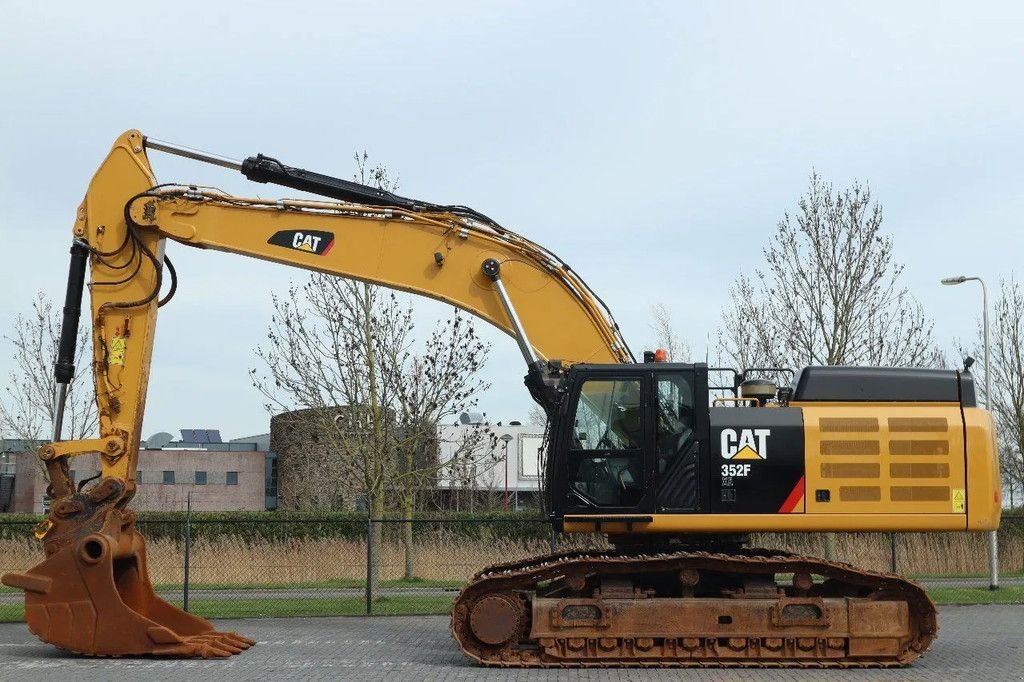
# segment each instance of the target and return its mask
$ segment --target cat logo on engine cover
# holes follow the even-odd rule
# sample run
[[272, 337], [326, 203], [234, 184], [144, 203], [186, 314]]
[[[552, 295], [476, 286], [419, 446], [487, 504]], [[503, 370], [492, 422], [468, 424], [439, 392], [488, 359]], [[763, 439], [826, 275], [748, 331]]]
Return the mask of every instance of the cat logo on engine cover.
[[766, 428], [758, 429], [743, 429], [739, 430], [726, 428], [721, 431], [721, 455], [723, 459], [734, 460], [767, 460], [767, 441], [772, 431]]

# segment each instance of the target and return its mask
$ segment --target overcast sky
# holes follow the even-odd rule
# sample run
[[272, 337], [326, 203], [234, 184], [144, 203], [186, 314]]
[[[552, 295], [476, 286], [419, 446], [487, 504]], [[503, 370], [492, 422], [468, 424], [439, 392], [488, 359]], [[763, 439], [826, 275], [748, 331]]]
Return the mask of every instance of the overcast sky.
[[[703, 360], [734, 277], [757, 266], [761, 250], [784, 211], [793, 209], [812, 168], [839, 186], [864, 179], [884, 206], [886, 227], [906, 268], [903, 280], [934, 318], [940, 342], [968, 334], [981, 308], [977, 286], [939, 287], [938, 279], [952, 274], [983, 275], [992, 288], [1018, 266], [1024, 246], [1024, 137], [1021, 110], [1024, 99], [1024, 4], [1017, 2], [784, 3], [310, 2], [109, 3], [6, 2], [1, 23], [0, 231], [5, 249], [0, 272], [0, 330], [7, 331], [38, 289], [62, 299], [72, 218], [89, 179], [116, 136], [126, 129], [239, 158], [263, 151], [298, 166], [349, 178], [353, 152], [364, 149], [400, 176], [402, 194], [435, 202], [468, 204], [554, 250], [578, 270], [613, 309], [635, 352], [651, 345], [650, 303], [668, 304], [697, 361]], [[304, 275], [287, 267], [169, 245], [181, 279], [177, 298], [161, 311], [144, 432], [219, 427], [227, 438], [267, 431], [268, 418], [246, 375], [270, 317], [270, 296]], [[488, 328], [493, 349], [486, 373], [493, 387], [480, 404], [492, 420], [524, 419], [531, 404], [522, 383], [522, 362], [513, 340]], [[230, 173], [152, 154], [158, 179], [215, 184], [238, 194], [269, 196], [274, 190]], [[417, 317], [428, 322], [447, 313], [443, 305], [417, 302]], [[8, 347], [2, 347], [0, 377], [11, 371]]]

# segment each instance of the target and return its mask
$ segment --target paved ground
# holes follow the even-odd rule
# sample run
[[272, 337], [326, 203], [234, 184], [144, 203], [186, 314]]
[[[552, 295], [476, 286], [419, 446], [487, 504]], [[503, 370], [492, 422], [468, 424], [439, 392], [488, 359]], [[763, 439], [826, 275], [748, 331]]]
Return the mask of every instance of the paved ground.
[[219, 622], [219, 626], [252, 636], [260, 641], [256, 647], [232, 659], [213, 661], [89, 659], [65, 655], [33, 639], [23, 624], [0, 624], [0, 678], [6, 681], [68, 679], [83, 682], [142, 677], [152, 680], [274, 680], [278, 679], [327, 680], [734, 680], [883, 680], [890, 682], [909, 680], [1024, 680], [1024, 606], [971, 606], [942, 608], [940, 638], [923, 658], [909, 669], [856, 671], [738, 670], [579, 670], [537, 671], [484, 669], [473, 666], [456, 651], [448, 633], [448, 620], [445, 616], [293, 619], [261, 619]]

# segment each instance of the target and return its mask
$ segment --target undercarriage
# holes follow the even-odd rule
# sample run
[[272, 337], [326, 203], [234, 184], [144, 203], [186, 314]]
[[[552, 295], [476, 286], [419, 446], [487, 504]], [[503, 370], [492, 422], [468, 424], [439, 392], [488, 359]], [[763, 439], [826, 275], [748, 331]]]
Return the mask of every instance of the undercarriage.
[[771, 550], [733, 549], [727, 552], [683, 551], [639, 553], [635, 549], [554, 554], [525, 561], [492, 565], [478, 574], [456, 599], [452, 613], [452, 634], [466, 655], [483, 665], [509, 667], [728, 667], [887, 667], [907, 665], [926, 650], [938, 632], [935, 606], [921, 587], [899, 576], [861, 570], [847, 564]]

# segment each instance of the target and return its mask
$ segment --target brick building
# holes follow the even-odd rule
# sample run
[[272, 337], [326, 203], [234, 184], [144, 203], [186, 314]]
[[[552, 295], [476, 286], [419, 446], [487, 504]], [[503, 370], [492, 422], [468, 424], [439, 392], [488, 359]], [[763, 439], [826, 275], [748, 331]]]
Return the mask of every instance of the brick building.
[[[190, 492], [194, 511], [224, 511], [335, 508], [366, 508], [360, 481], [345, 464], [345, 458], [316, 436], [317, 421], [306, 419], [311, 411], [298, 411], [274, 416], [269, 433], [222, 442], [216, 431], [183, 430], [179, 439], [161, 433], [142, 443], [136, 475], [138, 490], [132, 504], [133, 509], [162, 511], [185, 510]], [[538, 507], [539, 497], [544, 426], [513, 423], [489, 426], [495, 441], [479, 446], [487, 451], [470, 471], [454, 471], [446, 465], [423, 487], [435, 489], [441, 507], [460, 508], [467, 496], [499, 496], [509, 508]], [[40, 445], [13, 440], [0, 440], [0, 512], [43, 513], [47, 508], [46, 483], [32, 448]], [[466, 417], [461, 424], [439, 426], [436, 439], [424, 454], [443, 464], [451, 459], [468, 433], [480, 426]], [[70, 459], [73, 480], [78, 483], [98, 474], [99, 458], [88, 455]]]
[[[161, 440], [158, 447], [144, 443], [140, 450], [136, 479], [138, 490], [131, 507], [138, 510], [184, 510], [191, 491], [192, 509], [202, 511], [262, 510], [277, 507], [273, 476], [275, 456], [269, 452], [269, 435], [238, 439], [230, 442], [196, 442], [195, 431], [186, 429], [181, 440]], [[33, 451], [23, 441], [0, 441], [0, 512], [43, 513], [47, 507], [46, 483]], [[99, 462], [96, 456], [87, 455], [70, 459], [73, 480], [77, 483], [99, 473]]]

